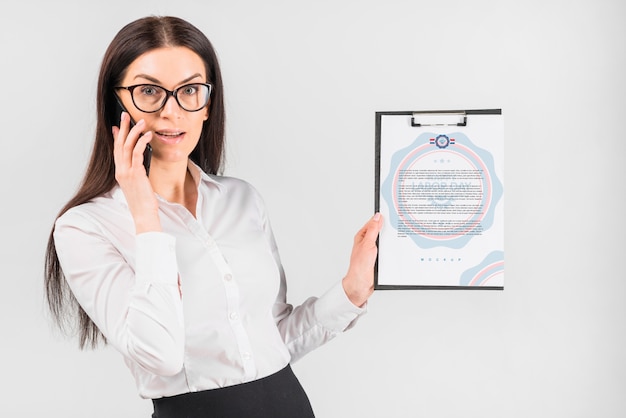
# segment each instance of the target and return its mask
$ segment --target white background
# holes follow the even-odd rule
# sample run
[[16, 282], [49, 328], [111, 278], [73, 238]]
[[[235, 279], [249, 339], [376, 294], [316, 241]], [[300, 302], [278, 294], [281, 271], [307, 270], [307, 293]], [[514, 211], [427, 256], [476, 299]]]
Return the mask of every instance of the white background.
[[502, 107], [505, 120], [506, 278], [505, 291], [377, 291], [370, 300], [369, 312], [354, 329], [294, 365], [319, 418], [485, 417], [623, 417], [626, 413], [626, 308], [624, 175], [626, 91], [626, 3], [617, 0], [435, 1], [289, 1], [285, 0], [147, 1], [110, 0], [97, 2], [2, 0], [0, 7], [1, 145], [2, 237], [0, 310], [1, 344], [0, 415], [8, 417], [150, 417], [151, 403], [140, 399], [120, 356], [110, 348], [84, 353], [53, 330], [44, 306], [42, 273], [45, 244], [56, 213], [75, 191], [85, 168], [93, 137], [96, 79], [102, 53], [116, 32], [127, 22], [149, 14], [173, 14], [188, 19], [204, 31], [217, 49], [224, 72], [228, 118], [227, 173], [253, 182], [266, 199], [289, 280], [291, 302], [324, 292], [346, 272], [353, 233], [372, 215], [374, 204], [374, 115], [376, 111]]

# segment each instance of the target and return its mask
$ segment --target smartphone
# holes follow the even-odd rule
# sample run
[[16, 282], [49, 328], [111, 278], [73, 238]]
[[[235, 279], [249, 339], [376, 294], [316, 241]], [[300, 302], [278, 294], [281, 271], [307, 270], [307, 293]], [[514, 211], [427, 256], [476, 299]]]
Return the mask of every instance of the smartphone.
[[[116, 102], [117, 106], [114, 121], [117, 123], [116, 126], [120, 127], [121, 121], [121, 112], [123, 111], [129, 114], [130, 120], [130, 128], [135, 127], [135, 122], [131, 116], [130, 118], [130, 113], [125, 109], [120, 100], [116, 96]], [[144, 151], [143, 156], [143, 164], [146, 171], [146, 176], [147, 174], [149, 177], [151, 159], [152, 157], [152, 147], [148, 142]]]

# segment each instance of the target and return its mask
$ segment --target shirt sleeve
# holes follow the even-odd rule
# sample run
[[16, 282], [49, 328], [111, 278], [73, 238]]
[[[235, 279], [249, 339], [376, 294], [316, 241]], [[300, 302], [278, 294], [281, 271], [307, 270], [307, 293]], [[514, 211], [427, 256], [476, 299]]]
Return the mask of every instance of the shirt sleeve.
[[181, 297], [179, 291], [174, 237], [160, 232], [143, 233], [135, 237], [135, 260], [129, 261], [118, 251], [105, 230], [94, 220], [77, 212], [68, 212], [58, 219], [55, 226], [54, 239], [60, 264], [68, 284], [79, 304], [103, 334], [109, 343], [126, 357], [151, 373], [164, 376], [176, 374], [182, 368], [184, 352], [184, 330]]
[[290, 353], [292, 362], [296, 361], [313, 350], [353, 327], [356, 323], [359, 317], [366, 313], [366, 304], [362, 307], [357, 307], [350, 301], [343, 288], [341, 280], [320, 297], [310, 297], [303, 303], [296, 307], [286, 302], [287, 284], [278, 249], [262, 199], [257, 193], [259, 207], [263, 224], [263, 229], [272, 251], [280, 272], [280, 289], [272, 311], [280, 334]]
[[280, 333], [291, 355], [291, 361], [295, 362], [313, 350], [353, 327], [360, 316], [367, 312], [365, 306], [361, 308], [357, 307], [350, 302], [340, 281], [319, 298], [315, 297], [308, 298], [303, 304], [295, 307], [285, 302], [284, 295], [286, 287], [281, 280], [281, 291], [275, 306], [275, 316]]

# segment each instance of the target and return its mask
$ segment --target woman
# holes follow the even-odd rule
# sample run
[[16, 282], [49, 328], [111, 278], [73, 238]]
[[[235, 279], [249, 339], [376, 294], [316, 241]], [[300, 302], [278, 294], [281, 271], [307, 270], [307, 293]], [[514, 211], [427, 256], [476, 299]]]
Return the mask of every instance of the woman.
[[[373, 268], [377, 252], [376, 241], [382, 222], [378, 213], [356, 234], [347, 275], [320, 298], [310, 298], [294, 309], [286, 300], [286, 284], [278, 253], [261, 197], [248, 183], [221, 175], [224, 139], [224, 113], [222, 81], [216, 56], [208, 39], [190, 23], [174, 17], [146, 17], [128, 24], [116, 35], [105, 54], [99, 76], [97, 101], [98, 117], [94, 148], [81, 188], [61, 211], [49, 238], [46, 262], [46, 289], [50, 309], [60, 326], [78, 315], [81, 349], [105, 341], [119, 351], [133, 374], [140, 396], [154, 400], [154, 417], [313, 417], [308, 398], [288, 365], [352, 326], [364, 311], [363, 307], [373, 290]], [[144, 151], [149, 143], [153, 151], [148, 173], [144, 164]]]

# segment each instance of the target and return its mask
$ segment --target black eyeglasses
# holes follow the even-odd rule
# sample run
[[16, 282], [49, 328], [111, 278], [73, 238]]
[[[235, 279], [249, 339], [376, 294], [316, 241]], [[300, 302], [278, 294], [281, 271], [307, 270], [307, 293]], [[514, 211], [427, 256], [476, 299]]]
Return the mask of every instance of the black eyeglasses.
[[166, 89], [160, 86], [152, 84], [142, 84], [125, 87], [121, 86], [114, 88], [128, 90], [131, 94], [132, 101], [139, 110], [146, 113], [153, 113], [162, 109], [170, 96], [174, 97], [180, 107], [185, 110], [191, 112], [195, 112], [204, 108], [208, 103], [212, 89], [212, 85], [207, 83], [191, 83], [179, 87], [172, 91]]

